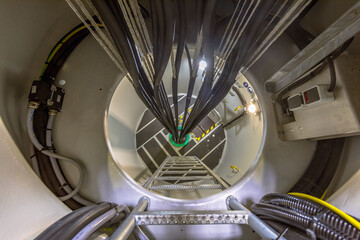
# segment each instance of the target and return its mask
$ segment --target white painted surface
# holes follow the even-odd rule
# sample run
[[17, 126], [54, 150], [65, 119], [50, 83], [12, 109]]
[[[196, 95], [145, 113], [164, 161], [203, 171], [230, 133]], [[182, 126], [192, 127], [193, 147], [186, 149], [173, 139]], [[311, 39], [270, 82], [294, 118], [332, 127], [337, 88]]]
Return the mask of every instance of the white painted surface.
[[334, 177], [328, 189], [326, 196], [330, 196], [343, 186], [347, 181], [359, 171], [360, 167], [360, 135], [355, 137], [350, 137], [345, 140], [344, 146], [338, 168], [334, 175]]
[[0, 201], [0, 238], [9, 240], [32, 239], [38, 235], [42, 231], [55, 221], [71, 211], [49, 191], [29, 166], [6, 129], [1, 117], [0, 119]]
[[[360, 84], [358, 80], [360, 76], [360, 72], [356, 70], [360, 63], [360, 58], [346, 53], [340, 56], [335, 60], [336, 84], [334, 95], [335, 100], [323, 103], [319, 105], [306, 107], [293, 112], [295, 121], [287, 123], [282, 125], [285, 139], [287, 140], [308, 139], [336, 137], [341, 137], [360, 134], [360, 101], [358, 95], [360, 91]], [[325, 85], [327, 90], [330, 83], [330, 73], [327, 65], [324, 70], [320, 72], [317, 76], [291, 91], [284, 97], [297, 94], [307, 90], [316, 85]]]
[[80, 22], [75, 15], [67, 5], [65, 1], [56, 0], [48, 1], [40, 0], [24, 1], [2, 0], [0, 3], [0, 96], [0, 113], [6, 127], [23, 154], [28, 156], [29, 143], [28, 139], [23, 137], [26, 128], [24, 123], [26, 118], [26, 106], [27, 98], [32, 81], [38, 78], [44, 63], [51, 49], [59, 39]]
[[[234, 184], [247, 172], [254, 162], [260, 149], [263, 136], [264, 126], [264, 117], [261, 110], [261, 106], [260, 106], [260, 111], [255, 114], [247, 113], [241, 118], [226, 128], [226, 139], [227, 139], [223, 154], [219, 166], [214, 169], [217, 174], [222, 177], [231, 184]], [[249, 87], [253, 88], [250, 82], [243, 76], [242, 76], [237, 80], [240, 85], [239, 90], [247, 104], [250, 104], [250, 100], [255, 99], [258, 103], [258, 98], [253, 91], [251, 95], [243, 85], [243, 82], [247, 82]], [[236, 166], [240, 172], [234, 173], [230, 166]], [[226, 113], [221, 116], [224, 117]]]
[[360, 197], [359, 184], [358, 184], [360, 180], [360, 170], [359, 170], [344, 184], [332, 195], [327, 199], [328, 202], [333, 205], [345, 212], [357, 218], [360, 218]]
[[[271, 192], [287, 192], [302, 174], [313, 154], [315, 143], [308, 141], [283, 142], [278, 139], [275, 118], [272, 112], [271, 98], [262, 90], [262, 83], [298, 51], [295, 47], [289, 45], [286, 39], [279, 40], [258, 63], [254, 65], [253, 74], [257, 83], [254, 87], [257, 93], [263, 95], [263, 107], [267, 112], [266, 118], [268, 122], [265, 146], [258, 164], [250, 167], [255, 171], [246, 175], [240, 183], [222, 194], [195, 201], [181, 201], [160, 197], [141, 190], [115, 164], [105, 142], [104, 119], [108, 103], [122, 76], [103, 51], [92, 38], [87, 38], [73, 53], [65, 65], [59, 78], [67, 81], [65, 87], [68, 91], [65, 98], [64, 111], [56, 117], [54, 130], [55, 144], [60, 153], [78, 158], [85, 167], [86, 173], [85, 185], [81, 192], [84, 196], [96, 201], [111, 201], [133, 207], [141, 195], [147, 194], [152, 198], [151, 209], [225, 209], [225, 197], [230, 194], [234, 195], [243, 203], [248, 205], [259, 200], [262, 195]], [[26, 99], [31, 81], [37, 78], [47, 55], [53, 46], [65, 33], [79, 22], [64, 1], [55, 0], [19, 1], [6, 0], [0, 2], [0, 25], [1, 29], [0, 48], [0, 114], [11, 135], [8, 135], [1, 124], [1, 136], [7, 136], [1, 145], [0, 170], [1, 185], [0, 206], [0, 237], [4, 236], [8, 239], [31, 239], [47, 226], [69, 211], [48, 192], [32, 172], [9, 136], [13, 138], [23, 154], [27, 154], [28, 148], [24, 126]], [[236, 225], [216, 233], [224, 239], [240, 238], [243, 234]], [[178, 226], [173, 229], [155, 229], [160, 239], [168, 239], [169, 234], [179, 238], [183, 233]], [[353, 145], [345, 159], [358, 159], [358, 145]], [[195, 238], [198, 234], [197, 229], [186, 228], [187, 238]], [[73, 181], [72, 167], [65, 167], [65, 174]], [[205, 225], [201, 232], [213, 234]], [[348, 144], [358, 144], [357, 139]], [[248, 239], [253, 239], [252, 235], [247, 234]], [[336, 9], [333, 4], [330, 8]], [[205, 238], [210, 235], [201, 235]]]
[[147, 167], [138, 155], [136, 149], [136, 142], [135, 133], [140, 120], [141, 120], [142, 115], [146, 108], [145, 106], [138, 97], [133, 88], [132, 84], [125, 78], [120, 83], [116, 89], [110, 103], [107, 121], [109, 131], [108, 132], [109, 138], [114, 155], [114, 160], [130, 177], [134, 178], [146, 169]]

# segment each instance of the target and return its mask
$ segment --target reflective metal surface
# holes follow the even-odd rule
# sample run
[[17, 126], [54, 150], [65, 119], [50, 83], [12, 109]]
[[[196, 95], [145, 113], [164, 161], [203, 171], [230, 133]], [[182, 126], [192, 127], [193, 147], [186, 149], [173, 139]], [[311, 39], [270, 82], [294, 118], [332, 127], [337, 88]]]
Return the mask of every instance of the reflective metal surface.
[[137, 225], [178, 225], [191, 224], [195, 225], [200, 224], [248, 224], [248, 213], [245, 211], [229, 211], [223, 210], [221, 211], [148, 211], [136, 214], [135, 217]]
[[237, 199], [233, 196], [229, 196], [227, 199], [227, 203], [229, 208], [232, 209], [242, 210], [247, 212], [248, 214], [248, 225], [265, 240], [274, 240], [272, 239], [286, 240], [286, 238], [282, 237], [280, 233], [278, 233], [259, 218], [248, 210], [242, 205], [239, 203]]
[[287, 86], [298, 78], [312, 68], [323, 59], [339, 47], [346, 41], [360, 31], [360, 2], [357, 2], [341, 17], [314, 40], [297, 55], [273, 75], [270, 79], [265, 82], [265, 87], [268, 92], [275, 93]]

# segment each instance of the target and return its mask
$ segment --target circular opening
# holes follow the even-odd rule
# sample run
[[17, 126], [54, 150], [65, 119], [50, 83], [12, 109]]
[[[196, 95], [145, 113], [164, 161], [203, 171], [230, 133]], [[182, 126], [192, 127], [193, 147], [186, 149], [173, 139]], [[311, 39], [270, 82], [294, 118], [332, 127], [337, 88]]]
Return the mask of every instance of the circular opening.
[[[132, 182], [136, 182], [139, 189], [146, 192], [144, 186], [149, 178], [153, 175], [167, 157], [196, 157], [201, 161], [223, 181], [228, 185], [232, 187], [240, 186], [242, 181], [259, 157], [264, 133], [264, 120], [261, 105], [252, 85], [245, 77], [241, 75], [226, 96], [187, 137], [183, 144], [176, 145], [169, 133], [142, 103], [136, 94], [131, 83], [125, 77], [118, 85], [111, 99], [108, 110], [107, 129], [108, 140], [115, 163], [126, 175]], [[186, 190], [151, 189], [150, 192], [171, 198], [180, 199], [196, 199], [210, 196], [222, 192], [222, 189], [210, 189], [206, 188], [196, 189], [190, 187]], [[181, 180], [157, 180], [154, 185], [200, 185], [219, 184], [211, 178], [206, 180], [203, 174], [196, 180], [189, 180], [192, 175], [183, 171], [190, 169], [181, 169], [175, 177], [186, 177]], [[178, 91], [178, 101], [179, 111], [178, 122], [181, 127], [187, 90], [189, 69], [184, 68], [180, 72]], [[163, 78], [167, 93], [172, 93], [171, 81], [166, 82], [165, 79], [171, 79], [171, 68], [167, 68]], [[202, 84], [200, 75], [196, 82], [190, 106], [196, 101], [196, 96]], [[174, 98], [169, 94], [169, 101], [172, 106]]]
[[[199, 126], [192, 134], [188, 135], [183, 146], [175, 145], [170, 135], [155, 118], [150, 116], [150, 111], [146, 109], [133, 90], [131, 84], [125, 79], [121, 81], [113, 95], [109, 106], [108, 119], [108, 131], [109, 141], [115, 163], [130, 178], [138, 184], [140, 189], [152, 175], [165, 159], [170, 156], [196, 156], [205, 163], [210, 169], [230, 186], [240, 184], [242, 178], [253, 164], [257, 157], [263, 136], [263, 118], [260, 104], [251, 84], [242, 76], [223, 100], [207, 117], [210, 121], [208, 125]], [[218, 189], [160, 190], [152, 190], [150, 191], [163, 196], [180, 199], [194, 199], [207, 197], [222, 191]], [[190, 185], [201, 185], [212, 184], [207, 180], [187, 181], [186, 179], [175, 184]], [[174, 184], [174, 181], [158, 181], [156, 185], [166, 185]], [[179, 100], [186, 94], [179, 94]], [[197, 100], [194, 95], [193, 101]], [[178, 119], [181, 120], [181, 113]]]

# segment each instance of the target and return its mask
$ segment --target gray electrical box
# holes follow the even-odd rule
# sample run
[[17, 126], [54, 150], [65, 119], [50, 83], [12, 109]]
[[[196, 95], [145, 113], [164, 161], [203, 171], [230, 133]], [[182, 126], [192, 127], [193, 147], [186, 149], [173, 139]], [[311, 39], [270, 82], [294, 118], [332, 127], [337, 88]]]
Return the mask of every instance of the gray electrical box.
[[327, 92], [330, 82], [330, 75], [327, 67], [320, 73], [312, 79], [299, 87], [292, 90], [289, 93], [288, 103], [293, 112], [293, 120], [281, 121], [282, 116], [279, 114], [279, 120], [282, 131], [280, 137], [285, 140], [310, 139], [320, 139], [356, 135], [360, 135], [360, 70], [358, 66], [360, 65], [360, 57], [348, 55], [343, 55], [338, 57], [335, 61], [336, 76], [337, 80], [335, 89], [333, 93]]
[[320, 85], [316, 85], [306, 90], [301, 93], [291, 96], [287, 99], [288, 105], [290, 111], [294, 111], [306, 108], [313, 107], [326, 103], [327, 103], [334, 100], [334, 93], [332, 92], [328, 92], [329, 86], [330, 85], [322, 84]]

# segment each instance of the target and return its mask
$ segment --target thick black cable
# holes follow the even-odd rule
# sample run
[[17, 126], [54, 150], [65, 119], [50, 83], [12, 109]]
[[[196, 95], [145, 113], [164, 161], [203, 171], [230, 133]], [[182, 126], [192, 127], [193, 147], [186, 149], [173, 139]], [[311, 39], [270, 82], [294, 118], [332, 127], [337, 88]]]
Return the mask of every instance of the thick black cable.
[[62, 44], [60, 48], [55, 54], [49, 63], [42, 77], [42, 80], [47, 81], [53, 82], [57, 75], [60, 70], [67, 59], [73, 51], [84, 38], [89, 35], [89, 30], [85, 28], [85, 29], [81, 30], [78, 32], [67, 41], [63, 44]]
[[333, 92], [335, 90], [336, 82], [336, 75], [334, 63], [331, 57], [327, 59], [328, 67], [329, 65], [330, 77], [330, 83], [329, 87], [327, 91], [329, 92]]
[[[219, 78], [215, 79], [214, 54], [217, 49], [215, 45], [217, 41], [213, 36], [215, 32], [215, 13], [216, 5], [220, 2], [215, 0], [190, 2], [184, 2], [180, 0], [155, 0], [150, 2], [150, 11], [152, 28], [151, 37], [153, 47], [154, 69], [153, 83], [145, 73], [139, 54], [118, 2], [109, 0], [105, 1], [93, 0], [94, 4], [112, 36], [121, 56], [124, 60], [127, 69], [133, 79], [133, 83], [136, 93], [155, 116], [173, 136], [175, 142], [181, 143], [190, 132], [224, 98], [236, 80], [236, 76], [246, 61], [250, 56], [249, 47], [261, 33], [260, 27], [274, 4], [273, 0], [265, 1], [254, 10], [255, 6], [248, 2], [244, 3], [251, 10], [243, 12], [241, 18], [250, 19], [248, 26], [232, 51]], [[179, 119], [178, 98], [178, 89], [179, 73], [184, 47], [189, 59], [189, 52], [185, 45], [187, 38], [191, 38], [190, 32], [185, 29], [195, 22], [192, 27], [198, 37], [201, 30], [203, 39], [200, 54], [207, 63], [207, 66], [199, 92], [190, 114], [188, 110], [198, 70], [198, 63], [194, 61], [192, 65], [185, 105], [183, 122], [181, 125], [180, 136], [178, 136]], [[172, 89], [174, 101], [174, 113], [171, 109], [162, 79], [170, 57], [175, 37], [177, 45], [172, 83]], [[191, 22], [189, 12], [197, 13]], [[173, 10], [176, 5], [176, 11]]]
[[[178, 128], [179, 126], [179, 119], [178, 114], [179, 116], [178, 105], [178, 81], [181, 61], [185, 45], [185, 21], [183, 13], [184, 11], [184, 2], [181, 0], [177, 0], [176, 2], [177, 6], [176, 17], [176, 28], [179, 29], [176, 33], [177, 43], [177, 49], [174, 63], [175, 73], [175, 74], [172, 79], [172, 92], [173, 96], [174, 112], [176, 122], [175, 124]], [[178, 134], [174, 137], [178, 138]]]
[[[201, 120], [205, 116], [224, 98], [236, 80], [236, 76], [244, 63], [246, 58], [249, 53], [246, 51], [252, 42], [256, 38], [259, 33], [259, 27], [266, 17], [267, 13], [272, 8], [273, 2], [268, 0], [265, 4], [256, 11], [256, 18], [252, 19], [251, 24], [252, 28], [243, 35], [230, 55], [230, 56], [225, 65], [224, 69], [219, 78], [212, 89], [212, 94], [208, 98], [206, 102], [201, 102], [202, 108], [201, 110], [196, 109], [197, 112], [191, 112], [188, 122], [191, 119], [192, 121], [191, 125], [189, 124], [185, 129], [183, 134], [186, 134], [187, 130], [192, 130]], [[190, 119], [191, 115], [197, 117]], [[204, 41], [206, 39], [204, 33]], [[206, 71], [206, 75], [209, 73]], [[205, 78], [204, 82], [205, 84], [206, 78]]]
[[171, 52], [172, 48], [172, 44], [174, 29], [174, 14], [173, 10], [172, 1], [155, 0], [150, 3], [155, 6], [151, 9], [156, 12], [152, 12], [152, 16], [157, 20], [158, 26], [158, 35], [157, 39], [160, 46], [161, 50], [158, 51], [159, 55], [154, 55], [154, 66], [155, 70], [154, 79], [154, 95], [156, 103], [161, 107], [161, 112], [163, 116], [168, 122], [170, 126], [169, 129], [173, 136], [177, 137], [177, 128], [175, 125], [174, 118], [171, 111], [162, 81], [162, 78], [166, 68]]
[[[196, 61], [192, 63], [190, 53], [188, 48], [186, 44], [185, 48], [188, 60], [189, 67], [190, 71], [188, 88], [186, 98], [183, 121], [182, 128], [181, 126], [182, 131], [184, 131], [184, 127], [186, 122], [187, 122], [187, 116], [189, 112], [189, 108], [194, 88], [197, 77], [199, 66], [199, 61], [198, 61], [200, 59], [202, 59], [203, 55], [203, 48], [199, 49], [199, 59]], [[203, 17], [204, 13], [203, 9], [204, 3], [202, 0], [197, 0], [199, 1], [195, 1], [195, 14], [196, 17], [195, 22], [196, 33], [200, 34], [201, 30], [203, 26], [201, 20]], [[189, 16], [189, 12], [190, 12], [189, 8], [191, 8], [189, 2], [185, 2], [185, 8], [187, 9], [186, 14], [185, 23], [186, 21], [186, 26], [189, 26], [190, 22], [189, 18], [193, 20], [193, 16]], [[187, 28], [186, 31], [188, 36], [189, 34], [189, 29], [191, 29], [195, 27], [193, 26]]]
[[[41, 77], [41, 80], [46, 81], [53, 83], [58, 73], [66, 60], [78, 45], [89, 33], [88, 29], [84, 28], [84, 29], [77, 32], [73, 35], [64, 43], [62, 38], [56, 45], [61, 44], [60, 48], [56, 52], [48, 63], [47, 67]], [[38, 162], [41, 176], [45, 184], [55, 195], [60, 197], [67, 195], [67, 193], [60, 184], [57, 178], [50, 162], [50, 159], [39, 151], [35, 151], [37, 158]], [[34, 117], [34, 127], [35, 133], [42, 144], [45, 145], [45, 131], [42, 130], [47, 128], [46, 127], [48, 115], [48, 111], [45, 106], [40, 106], [40, 108], [35, 112]], [[83, 206], [83, 205], [72, 199], [69, 199], [63, 202], [72, 209], [77, 209]], [[68, 34], [72, 32], [82, 26], [84, 24], [80, 24], [73, 28]], [[59, 166], [61, 173], [62, 170]]]
[[211, 90], [211, 86], [214, 74], [214, 50], [211, 39], [212, 35], [212, 31], [214, 26], [214, 12], [216, 4], [216, 0], [210, 0], [206, 1], [202, 24], [203, 24], [203, 51], [205, 60], [207, 63], [206, 74], [203, 82], [201, 86], [196, 100], [188, 119], [185, 123], [184, 121], [185, 127], [181, 132], [180, 138], [183, 139], [195, 126], [192, 125], [193, 120], [198, 114], [200, 110], [199, 109], [207, 100]]
[[[43, 154], [35, 148], [35, 152], [39, 166], [42, 179], [47, 187], [57, 196], [59, 197], [67, 195], [67, 194], [59, 182], [52, 167], [49, 157]], [[44, 129], [46, 129], [48, 116], [48, 111], [46, 107], [41, 105], [34, 113], [34, 132], [36, 136], [40, 143], [44, 146], [46, 145], [45, 136], [46, 138]], [[72, 209], [77, 209], [83, 206], [71, 198], [63, 202]]]
[[186, 96], [184, 114], [183, 119], [183, 123], [181, 127], [183, 129], [184, 129], [185, 121], [186, 123], [188, 113], [193, 91], [194, 90], [195, 82], [197, 75], [197, 74], [193, 72], [196, 71], [197, 73], [197, 69], [193, 69], [192, 63], [191, 60], [191, 56], [188, 48], [186, 44], [185, 45], [185, 50], [188, 62], [189, 68], [189, 79], [188, 88]]
[[114, 40], [116, 46], [125, 63], [126, 67], [130, 74], [133, 80], [133, 84], [135, 91], [139, 97], [151, 111], [170, 132], [173, 132], [173, 128], [171, 124], [167, 119], [163, 117], [163, 109], [158, 107], [153, 90], [150, 85], [150, 82], [143, 70], [138, 52], [132, 39], [117, 2], [109, 1], [105, 1], [93, 0], [93, 2], [100, 14]]
[[344, 144], [345, 138], [334, 138], [336, 139], [322, 140], [318, 141], [315, 153], [309, 165], [303, 175], [293, 187], [290, 191], [293, 192], [298, 192], [308, 194], [320, 198], [328, 187], [334, 175], [339, 163], [341, 156], [342, 151]]

